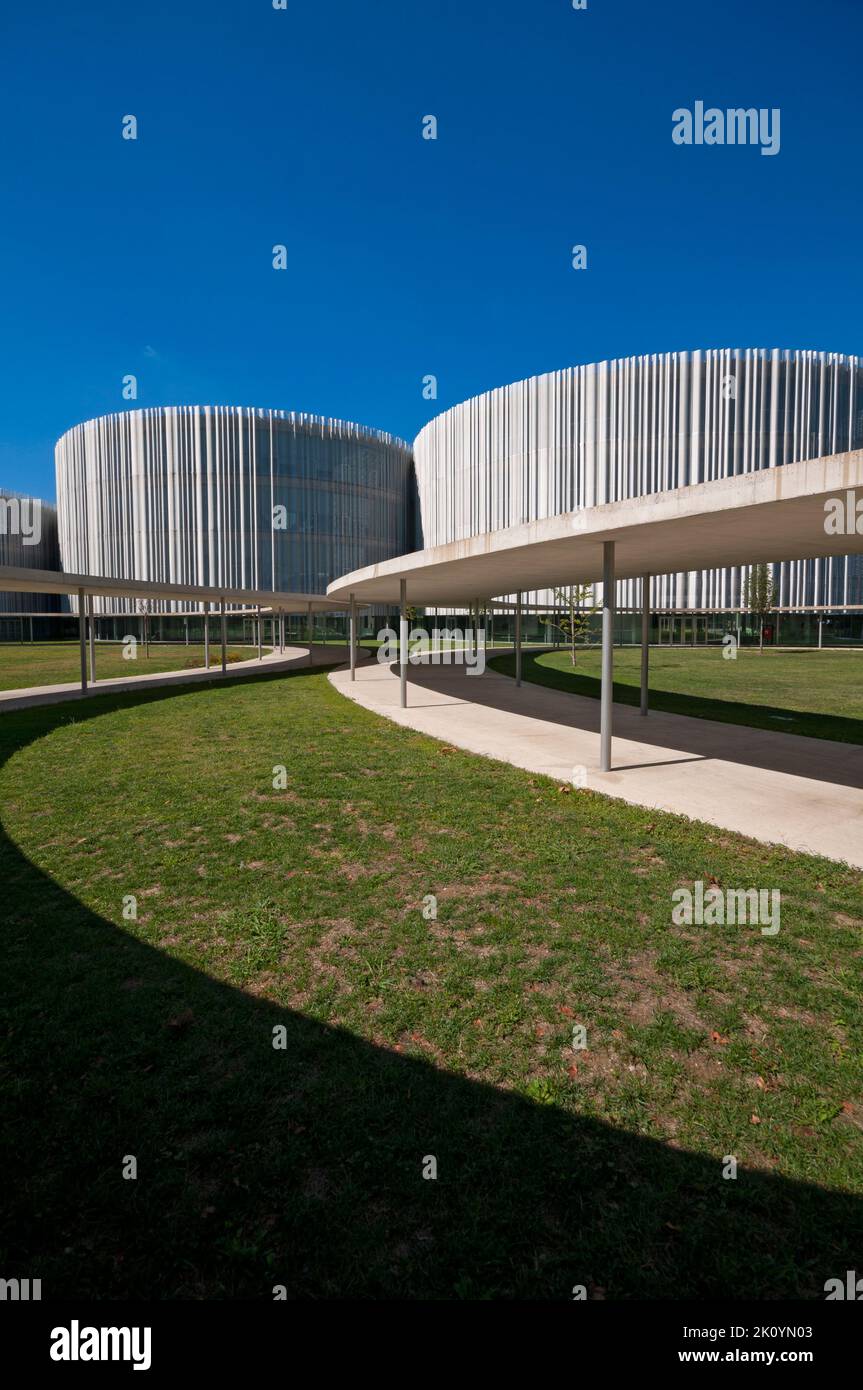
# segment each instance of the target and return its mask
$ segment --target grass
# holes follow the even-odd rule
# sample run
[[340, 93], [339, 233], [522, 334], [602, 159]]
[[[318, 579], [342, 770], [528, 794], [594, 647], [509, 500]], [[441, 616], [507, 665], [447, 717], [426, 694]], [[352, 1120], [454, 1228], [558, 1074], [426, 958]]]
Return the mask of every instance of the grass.
[[[735, 660], [725, 660], [721, 646], [696, 649], [653, 647], [650, 652], [650, 704], [653, 709], [827, 739], [863, 744], [863, 652], [801, 650], [797, 651], [740, 649]], [[539, 654], [523, 654], [523, 678], [551, 688], [599, 698], [601, 653], [595, 649], [578, 649], [576, 669], [572, 668], [569, 652], [560, 649]], [[614, 699], [622, 704], [639, 705], [640, 649], [620, 648], [614, 651]], [[515, 656], [503, 656], [488, 662], [496, 669], [514, 676]]]
[[[77, 642], [52, 642], [50, 643], [0, 644], [0, 689], [21, 689], [26, 687], [77, 682], [80, 678], [80, 650]], [[142, 643], [137, 644], [136, 659], [124, 659], [122, 643], [96, 643], [96, 680], [127, 677], [173, 671], [192, 665], [204, 666], [204, 649], [202, 644], [150, 644], [149, 658]], [[233, 645], [228, 648], [229, 658], [236, 661], [250, 659], [257, 654], [257, 648]], [[211, 664], [218, 664], [222, 656], [219, 643], [211, 642], [210, 654]]]
[[[269, 1298], [278, 1284], [292, 1297], [565, 1298], [581, 1282], [593, 1297], [822, 1297], [825, 1280], [859, 1264], [863, 1179], [863, 876], [851, 870], [579, 791], [447, 747], [382, 720], [340, 697], [319, 673], [297, 673], [13, 712], [0, 719], [2, 805], [4, 1084], [2, 1270], [42, 1279], [44, 1298]], [[782, 932], [671, 925], [672, 890], [695, 880], [782, 890]], [[572, 1051], [572, 1028], [587, 1027], [587, 1051]], [[725, 1155], [740, 1161], [737, 1180], [722, 1180]], [[121, 1177], [127, 1155], [137, 1158], [137, 1180]], [[437, 1158], [437, 1180], [421, 1177], [428, 1156]], [[437, 898], [437, 917], [422, 914], [428, 894]]]

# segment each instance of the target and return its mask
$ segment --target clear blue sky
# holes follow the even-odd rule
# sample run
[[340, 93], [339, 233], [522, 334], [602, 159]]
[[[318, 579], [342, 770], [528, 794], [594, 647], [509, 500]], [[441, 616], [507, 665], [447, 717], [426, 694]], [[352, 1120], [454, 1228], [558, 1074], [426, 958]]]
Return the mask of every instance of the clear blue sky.
[[[77, 421], [122, 408], [121, 378], [138, 375], [138, 405], [228, 403], [303, 410], [357, 420], [411, 438], [432, 414], [482, 390], [546, 370], [612, 356], [710, 346], [785, 346], [863, 352], [861, 206], [863, 2], [855, 0], [591, 0], [581, 13], [566, 0], [293, 0], [276, 12], [270, 0], [4, 1], [0, 23], [3, 217], [0, 221], [0, 483], [52, 497], [54, 440]], [[671, 142], [671, 112], [701, 99], [711, 106], [781, 107], [781, 153], [767, 158], [756, 148], [680, 148]], [[422, 141], [420, 121], [428, 113], [440, 119], [438, 142]], [[272, 270], [272, 244], [288, 245], [289, 270]], [[574, 242], [588, 245], [588, 271], [569, 265]], [[138, 142], [121, 140], [121, 118], [138, 117]], [[438, 402], [422, 399], [422, 377], [439, 376]]]

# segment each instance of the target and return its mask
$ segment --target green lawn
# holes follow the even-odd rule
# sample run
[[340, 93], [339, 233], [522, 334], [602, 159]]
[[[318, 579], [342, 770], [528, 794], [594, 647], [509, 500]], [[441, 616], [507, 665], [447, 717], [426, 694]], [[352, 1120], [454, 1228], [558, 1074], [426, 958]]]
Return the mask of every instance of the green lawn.
[[[653, 709], [817, 737], [863, 743], [863, 652], [801, 650], [797, 651], [740, 649], [736, 660], [724, 659], [722, 647], [690, 648], [650, 648], [650, 702]], [[523, 654], [523, 678], [548, 686], [598, 698], [600, 691], [600, 651], [592, 649], [578, 649], [576, 668], [572, 667], [568, 649], [537, 654]], [[621, 703], [639, 705], [640, 649], [617, 648], [614, 654], [614, 698]], [[511, 676], [514, 672], [514, 656], [496, 657], [489, 664]]]
[[[34, 686], [77, 682], [80, 678], [80, 651], [78, 642], [25, 643], [25, 644], [0, 643], [0, 689], [18, 689]], [[204, 666], [204, 645], [166, 644], [150, 643], [149, 658], [142, 643], [138, 643], [136, 659], [124, 659], [122, 644], [96, 642], [96, 680], [126, 677], [177, 670], [189, 666]], [[257, 648], [234, 646], [227, 648], [231, 660], [247, 660], [257, 655]], [[221, 645], [212, 641], [210, 652], [211, 664], [220, 665]]]
[[[270, 1298], [276, 1284], [293, 1296], [568, 1299], [577, 1283], [599, 1297], [823, 1297], [824, 1280], [859, 1266], [863, 1205], [863, 875], [532, 776], [405, 731], [343, 699], [319, 673], [297, 673], [13, 712], [0, 717], [3, 886], [4, 1120], [0, 1262], [7, 1273], [42, 1278], [44, 1298]], [[770, 938], [753, 928], [672, 926], [672, 889], [696, 881], [782, 890], [782, 931]], [[587, 1026], [587, 1051], [572, 1052], [573, 1026]], [[740, 1160], [737, 1180], [722, 1179], [724, 1156]], [[127, 1155], [137, 1158], [137, 1180], [121, 1177]], [[437, 1180], [422, 1179], [426, 1157], [437, 1158]], [[426, 895], [437, 897], [437, 918], [423, 917]], [[277, 766], [288, 768], [285, 790], [272, 785]], [[122, 915], [129, 894], [137, 899], [137, 920]]]

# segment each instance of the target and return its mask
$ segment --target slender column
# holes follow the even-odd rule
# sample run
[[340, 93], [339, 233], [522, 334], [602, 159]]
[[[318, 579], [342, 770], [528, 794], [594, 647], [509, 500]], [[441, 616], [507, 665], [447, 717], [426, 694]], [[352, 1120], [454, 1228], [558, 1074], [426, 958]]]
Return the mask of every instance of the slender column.
[[205, 668], [209, 669], [210, 662], [209, 641], [209, 601], [204, 601], [204, 648]]
[[220, 597], [220, 624], [221, 646], [221, 669], [223, 674], [226, 672], [227, 662], [226, 663], [227, 631], [227, 622], [225, 610], [225, 602], [224, 597]]
[[257, 637], [258, 661], [262, 660], [262, 622], [260, 605], [256, 605], [257, 621]]
[[313, 625], [313, 614], [312, 603], [308, 602], [308, 639], [309, 643], [308, 660], [308, 664], [310, 667], [313, 663], [312, 651]]
[[408, 628], [406, 594], [406, 581], [403, 577], [400, 581], [400, 635], [399, 650], [400, 672], [400, 701], [402, 709], [407, 707], [407, 675], [408, 653]]
[[818, 622], [818, 649], [821, 650], [823, 646], [823, 616], [819, 613]]
[[87, 676], [86, 631], [85, 598], [84, 589], [78, 588], [79, 626], [80, 670], [82, 692], [86, 692], [88, 683]]
[[650, 621], [650, 574], [645, 574], [642, 579], [642, 612], [641, 635], [641, 676], [640, 713], [643, 717], [648, 715], [649, 699], [649, 643]]
[[350, 664], [351, 680], [354, 681], [356, 676], [356, 658], [357, 654], [356, 631], [356, 604], [354, 595], [350, 594], [349, 634], [350, 656]]
[[280, 654], [284, 656], [286, 643], [285, 640], [285, 616], [284, 612], [281, 612], [279, 618], [279, 644]]
[[516, 673], [516, 685], [520, 688], [522, 681], [522, 594], [520, 591], [517, 595], [515, 614], [515, 651]]
[[89, 615], [89, 667], [90, 681], [91, 685], [95, 685], [96, 677], [95, 636], [94, 605], [94, 596], [91, 594], [88, 601]]
[[607, 773], [611, 768], [613, 705], [613, 650], [615, 603], [615, 542], [604, 542], [603, 549], [602, 655], [600, 754], [600, 770]]

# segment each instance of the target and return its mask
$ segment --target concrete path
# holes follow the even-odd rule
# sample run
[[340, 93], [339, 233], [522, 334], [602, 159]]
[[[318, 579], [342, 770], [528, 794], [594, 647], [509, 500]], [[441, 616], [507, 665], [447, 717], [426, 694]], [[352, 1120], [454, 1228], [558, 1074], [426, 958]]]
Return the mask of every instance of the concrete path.
[[[82, 693], [80, 682], [0, 691], [0, 713], [17, 709], [89, 698], [105, 694], [180, 684], [227, 680], [264, 670], [270, 673], [288, 671], [309, 666], [328, 667], [348, 661], [347, 648], [329, 645], [316, 645], [311, 648], [312, 662], [308, 661], [309, 647], [286, 647], [284, 655], [268, 650], [260, 661], [256, 657], [246, 661], [229, 663], [224, 675], [221, 670], [218, 647], [211, 654], [215, 663], [208, 671], [205, 667], [99, 680]], [[361, 650], [358, 656], [361, 661], [367, 660], [368, 653]]]
[[408, 709], [400, 709], [398, 670], [372, 661], [359, 669], [354, 683], [344, 669], [329, 675], [336, 688], [368, 709], [448, 743], [569, 784], [580, 767], [587, 787], [638, 805], [673, 812], [725, 829], [863, 867], [863, 747], [658, 712], [643, 718], [630, 706], [614, 705], [613, 771], [599, 773], [599, 700], [548, 689], [526, 681], [519, 689], [512, 678], [493, 672], [468, 677], [464, 667], [409, 666]]

